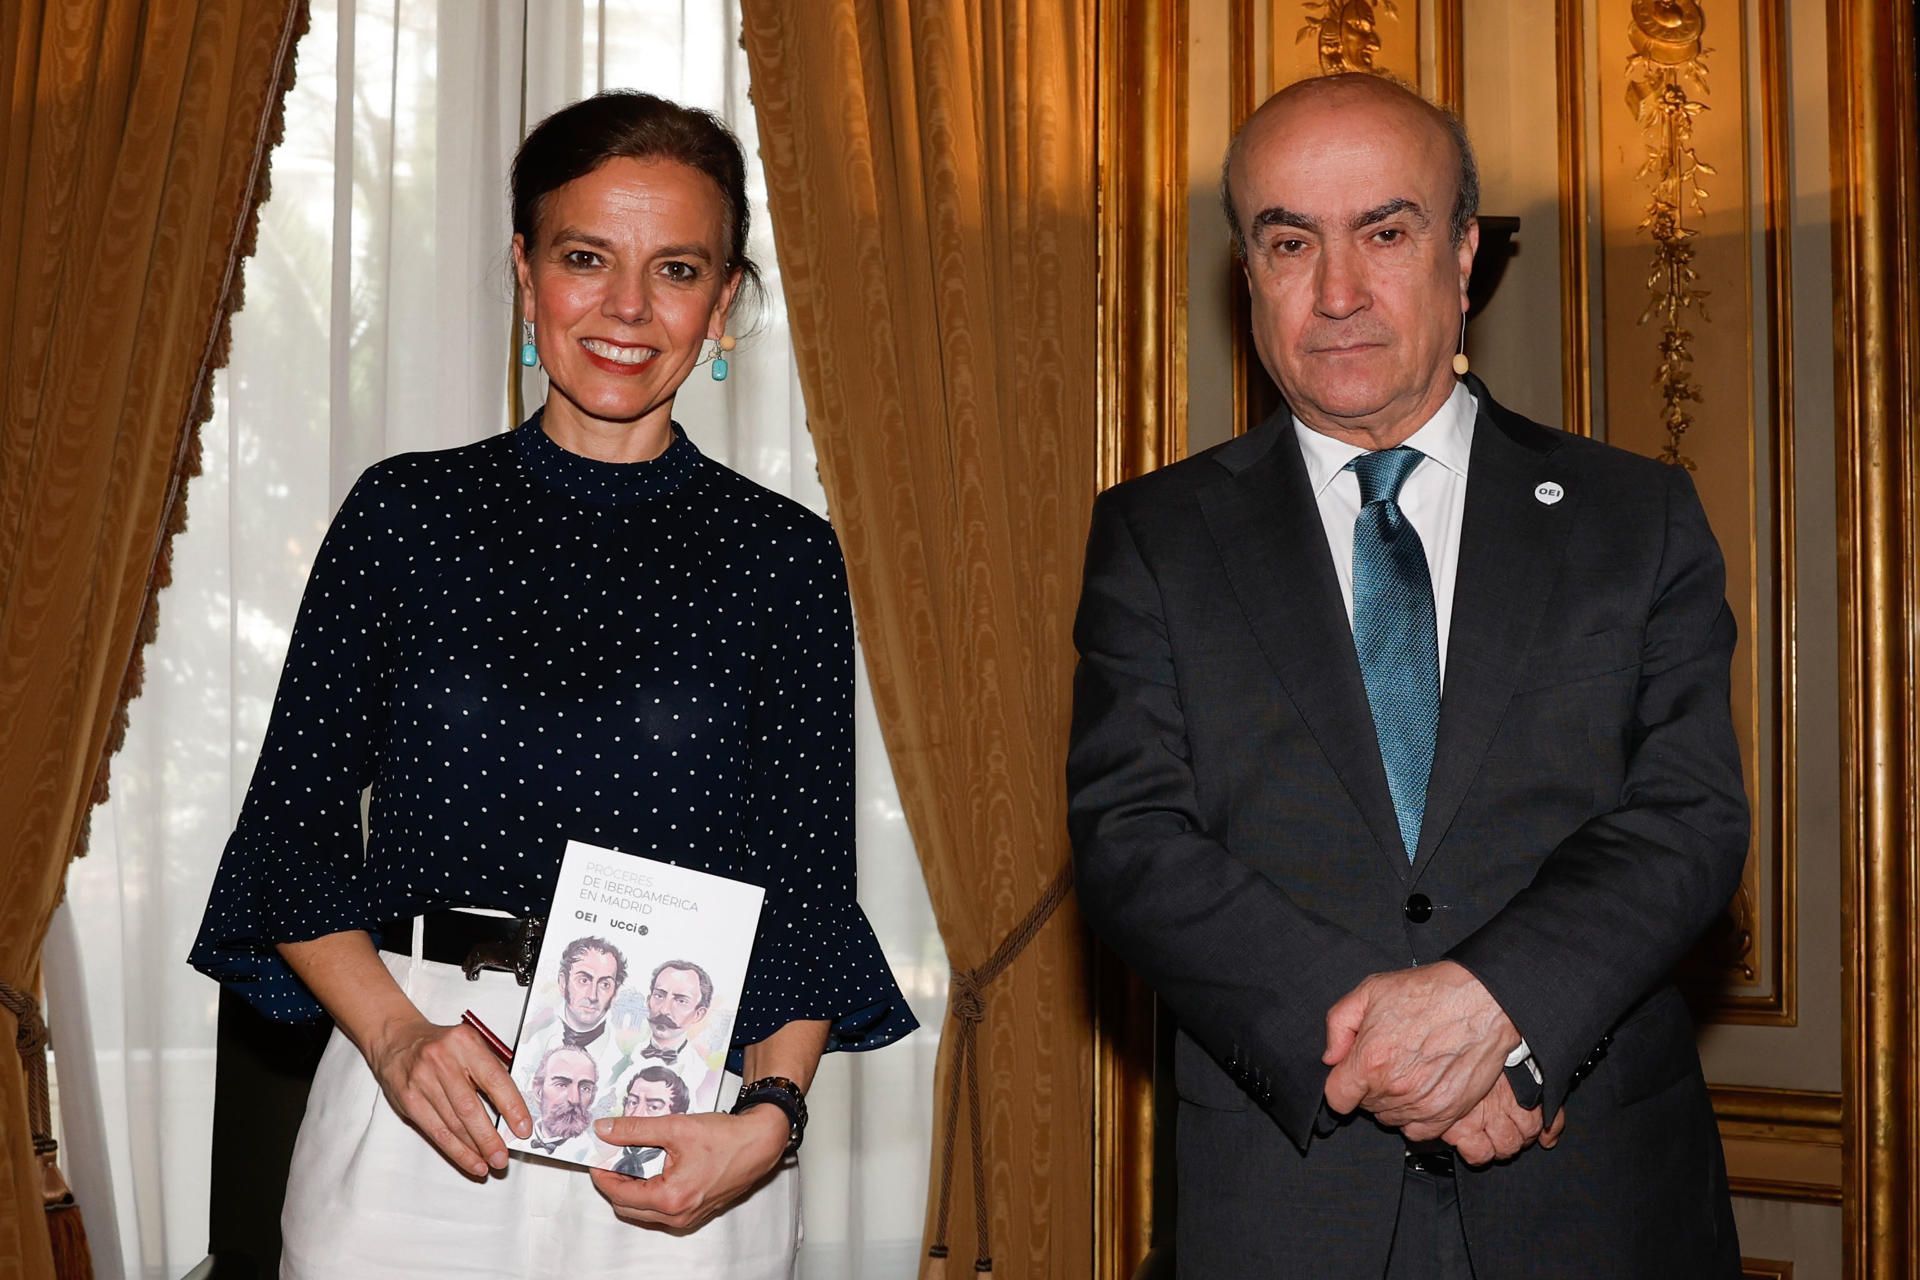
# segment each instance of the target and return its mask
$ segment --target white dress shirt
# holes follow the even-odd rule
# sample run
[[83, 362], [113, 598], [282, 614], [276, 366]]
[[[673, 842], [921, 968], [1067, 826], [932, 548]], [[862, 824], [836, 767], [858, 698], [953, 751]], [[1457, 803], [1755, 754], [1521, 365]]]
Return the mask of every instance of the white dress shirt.
[[[1426, 456], [1404, 481], [1396, 501], [1420, 537], [1427, 558], [1434, 600], [1440, 681], [1444, 688], [1452, 603], [1477, 402], [1463, 383], [1458, 383], [1439, 411], [1403, 443]], [[1294, 417], [1293, 421], [1328, 541], [1350, 626], [1353, 614], [1353, 533], [1361, 507], [1358, 477], [1346, 465], [1367, 450], [1317, 432]]]

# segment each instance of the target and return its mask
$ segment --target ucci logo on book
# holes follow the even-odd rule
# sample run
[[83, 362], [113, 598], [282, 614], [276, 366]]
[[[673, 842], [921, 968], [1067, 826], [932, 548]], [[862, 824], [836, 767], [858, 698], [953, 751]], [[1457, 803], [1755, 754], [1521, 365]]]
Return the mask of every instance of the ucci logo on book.
[[[629, 932], [642, 936], [649, 934], [648, 925], [611, 917], [606, 922], [607, 927]], [[575, 920], [590, 924], [599, 923], [600, 917], [595, 913], [577, 909], [574, 913]]]

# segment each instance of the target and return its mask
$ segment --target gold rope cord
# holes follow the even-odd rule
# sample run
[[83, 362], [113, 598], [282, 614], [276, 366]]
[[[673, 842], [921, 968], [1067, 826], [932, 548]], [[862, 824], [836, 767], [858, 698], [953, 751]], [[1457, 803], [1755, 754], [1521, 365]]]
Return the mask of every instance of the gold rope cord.
[[974, 1267], [977, 1276], [991, 1280], [992, 1270], [983, 1126], [978, 1075], [978, 1033], [986, 1013], [986, 988], [1005, 971], [1046, 924], [1064, 900], [1072, 885], [1072, 864], [1065, 865], [1022, 921], [1008, 934], [985, 963], [968, 970], [951, 970], [949, 1016], [954, 1020], [957, 1037], [945, 1115], [938, 1214], [926, 1275], [932, 1280], [944, 1276], [955, 1149], [964, 1075], [970, 1123], [970, 1140], [977, 1251]]

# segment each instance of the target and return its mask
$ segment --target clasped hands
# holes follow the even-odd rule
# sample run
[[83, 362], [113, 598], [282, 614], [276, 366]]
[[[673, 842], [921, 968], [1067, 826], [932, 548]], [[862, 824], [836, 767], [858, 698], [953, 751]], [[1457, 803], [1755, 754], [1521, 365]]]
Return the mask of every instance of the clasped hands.
[[1442, 1140], [1471, 1166], [1509, 1158], [1535, 1142], [1548, 1149], [1557, 1143], [1566, 1117], [1561, 1110], [1550, 1127], [1543, 1127], [1541, 1110], [1520, 1107], [1504, 1074], [1505, 1058], [1522, 1042], [1518, 1030], [1484, 986], [1460, 964], [1447, 962], [1370, 976], [1328, 1010], [1325, 1062], [1330, 1068], [1324, 1093], [1329, 1107], [1342, 1115], [1363, 1108], [1382, 1124], [1399, 1129], [1409, 1141]]

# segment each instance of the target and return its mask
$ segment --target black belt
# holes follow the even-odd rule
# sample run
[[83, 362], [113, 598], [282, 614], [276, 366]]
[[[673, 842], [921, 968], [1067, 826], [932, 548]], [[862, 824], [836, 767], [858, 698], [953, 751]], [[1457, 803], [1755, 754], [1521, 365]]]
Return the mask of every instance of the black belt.
[[1455, 1157], [1453, 1151], [1436, 1142], [1409, 1145], [1405, 1155], [1405, 1166], [1408, 1171], [1435, 1177], [1452, 1178], [1455, 1172]]
[[[530, 987], [545, 923], [543, 919], [490, 916], [458, 911], [424, 913], [421, 959], [461, 966], [469, 980], [477, 980], [483, 968], [513, 973], [520, 985]], [[412, 955], [413, 917], [389, 920], [377, 929], [380, 948], [401, 955]]]

